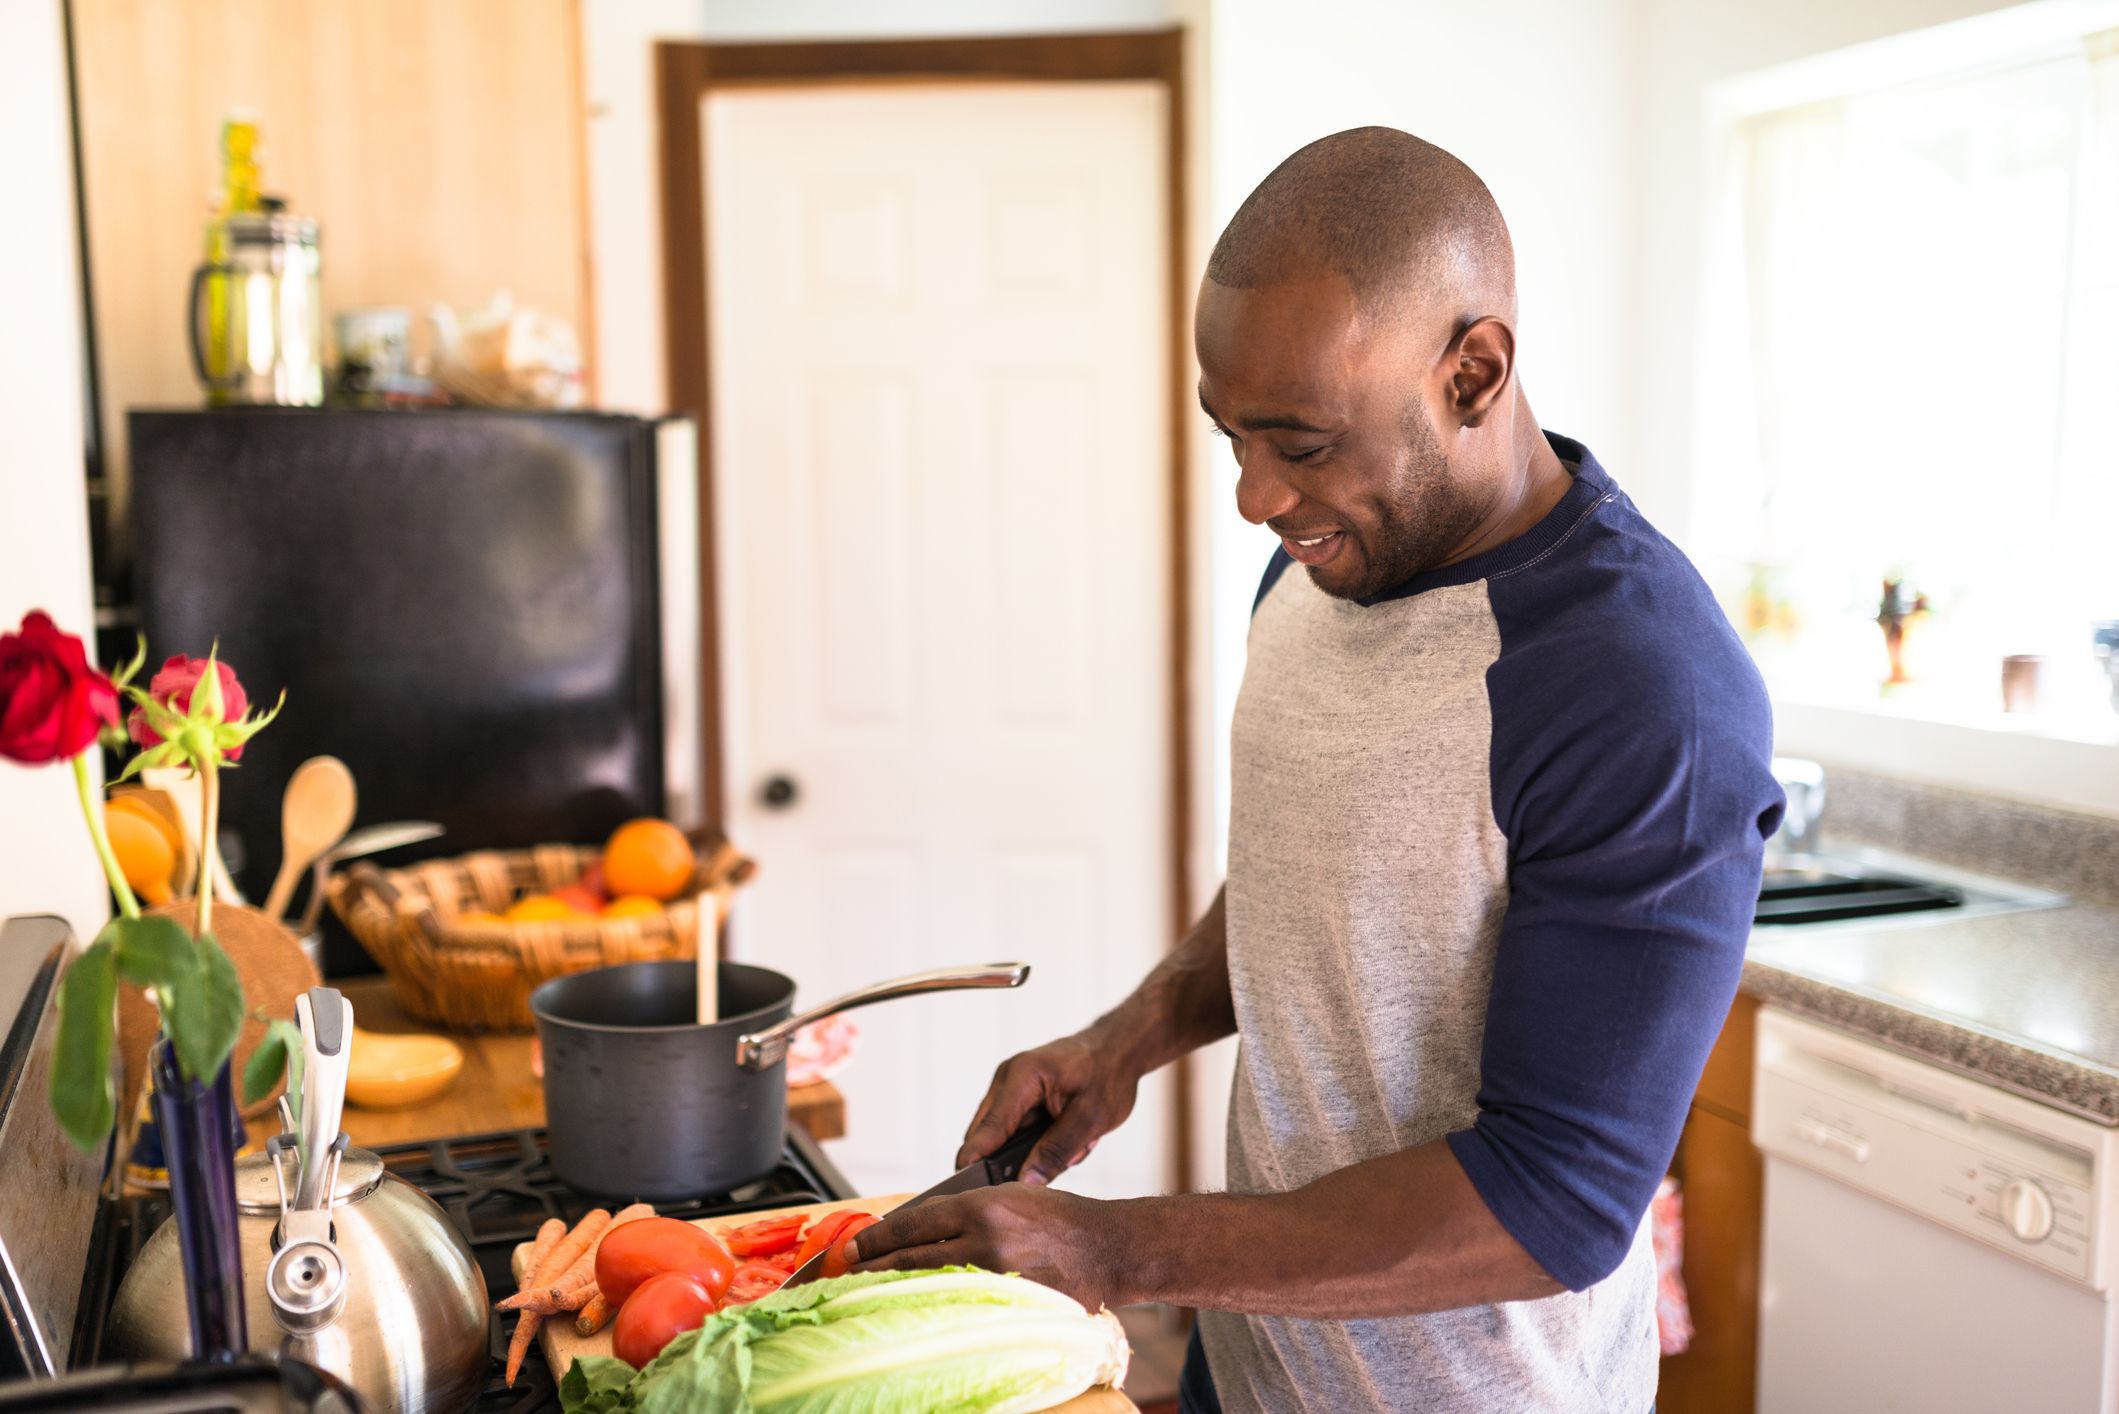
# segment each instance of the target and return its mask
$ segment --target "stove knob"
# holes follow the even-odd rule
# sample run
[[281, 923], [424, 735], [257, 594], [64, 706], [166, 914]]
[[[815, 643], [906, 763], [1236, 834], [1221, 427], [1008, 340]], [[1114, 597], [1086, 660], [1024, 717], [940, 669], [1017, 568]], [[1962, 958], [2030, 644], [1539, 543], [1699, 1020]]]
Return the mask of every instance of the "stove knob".
[[2054, 1209], [2050, 1198], [2040, 1184], [2028, 1178], [2017, 1178], [2008, 1183], [2001, 1194], [2001, 1212], [2006, 1225], [2017, 1238], [2027, 1243], [2036, 1243], [2048, 1237], [2054, 1227]]

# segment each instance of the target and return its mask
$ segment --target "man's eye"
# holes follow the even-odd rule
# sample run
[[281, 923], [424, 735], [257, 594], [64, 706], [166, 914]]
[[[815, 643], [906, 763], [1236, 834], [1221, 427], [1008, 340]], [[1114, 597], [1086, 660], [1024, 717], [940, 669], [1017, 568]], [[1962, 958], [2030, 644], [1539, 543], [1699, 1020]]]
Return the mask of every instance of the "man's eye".
[[1329, 448], [1321, 446], [1300, 450], [1290, 450], [1282, 453], [1283, 459], [1290, 462], [1299, 463], [1307, 463], [1317, 460]]
[[1231, 436], [1227, 429], [1217, 422], [1210, 419], [1210, 434], [1227, 439]]

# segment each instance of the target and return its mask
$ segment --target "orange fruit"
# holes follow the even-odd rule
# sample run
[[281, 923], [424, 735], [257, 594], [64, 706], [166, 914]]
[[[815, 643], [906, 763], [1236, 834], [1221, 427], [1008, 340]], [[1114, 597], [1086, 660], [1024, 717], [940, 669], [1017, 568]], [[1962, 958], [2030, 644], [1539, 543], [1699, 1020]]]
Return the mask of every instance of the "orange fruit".
[[137, 815], [126, 810], [110, 809], [105, 812], [105, 824], [112, 851], [129, 886], [151, 907], [171, 901], [170, 878], [176, 866], [176, 857], [168, 841], [160, 830]]
[[636, 894], [624, 896], [614, 900], [602, 909], [602, 916], [607, 918], [652, 917], [664, 913], [663, 903], [655, 899]]
[[582, 916], [577, 909], [556, 896], [544, 894], [529, 894], [515, 902], [503, 915], [504, 921], [515, 923], [576, 920]]
[[698, 868], [693, 848], [680, 829], [667, 821], [648, 818], [635, 820], [620, 827], [607, 842], [603, 858], [604, 885], [613, 896], [638, 895], [665, 901], [679, 895]]
[[459, 925], [483, 925], [500, 924], [505, 922], [502, 916], [485, 910], [473, 910], [457, 914], [450, 922]]

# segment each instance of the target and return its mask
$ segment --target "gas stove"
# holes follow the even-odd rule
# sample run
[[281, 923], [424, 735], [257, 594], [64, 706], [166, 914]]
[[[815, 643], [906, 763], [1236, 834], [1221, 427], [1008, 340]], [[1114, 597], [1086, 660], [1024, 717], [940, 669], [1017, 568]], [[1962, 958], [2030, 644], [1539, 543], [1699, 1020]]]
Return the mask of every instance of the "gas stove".
[[[513, 1251], [552, 1216], [575, 1222], [595, 1206], [616, 1207], [619, 1203], [570, 1190], [551, 1171], [545, 1130], [533, 1129], [441, 1139], [376, 1148], [387, 1170], [422, 1190], [440, 1206], [466, 1238], [495, 1300], [516, 1288], [510, 1265]], [[98, 1211], [72, 1343], [74, 1367], [97, 1364], [111, 1302], [126, 1268], [169, 1212], [166, 1194], [149, 1193], [104, 1200]], [[657, 1213], [684, 1219], [730, 1215], [854, 1197], [857, 1193], [807, 1134], [791, 1125], [780, 1163], [768, 1175], [732, 1191], [655, 1204]], [[489, 1325], [490, 1379], [472, 1408], [480, 1414], [551, 1414], [559, 1408], [556, 1385], [543, 1359], [527, 1359], [513, 1389], [501, 1380], [510, 1321], [496, 1314]]]

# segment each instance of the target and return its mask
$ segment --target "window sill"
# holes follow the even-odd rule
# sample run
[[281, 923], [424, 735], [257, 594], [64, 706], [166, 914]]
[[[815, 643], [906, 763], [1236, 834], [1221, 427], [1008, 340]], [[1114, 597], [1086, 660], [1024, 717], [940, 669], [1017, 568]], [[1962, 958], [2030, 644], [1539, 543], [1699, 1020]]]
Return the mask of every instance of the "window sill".
[[2119, 818], [2119, 713], [2103, 723], [2092, 717], [2054, 718], [1992, 714], [1951, 716], [1930, 706], [1885, 701], [1833, 702], [1777, 691], [1774, 695], [1777, 755], [1812, 757], [1931, 784]]

